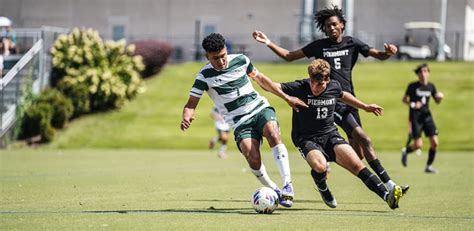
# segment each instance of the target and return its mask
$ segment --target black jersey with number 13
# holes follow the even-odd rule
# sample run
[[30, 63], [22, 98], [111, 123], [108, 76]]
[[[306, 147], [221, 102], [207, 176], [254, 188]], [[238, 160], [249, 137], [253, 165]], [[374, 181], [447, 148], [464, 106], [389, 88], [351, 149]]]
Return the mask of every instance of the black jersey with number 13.
[[297, 80], [293, 82], [283, 83], [281, 84], [283, 92], [291, 96], [297, 97], [307, 104], [309, 108], [300, 108], [299, 113], [293, 110], [292, 123], [292, 137], [308, 136], [315, 136], [322, 135], [337, 129], [334, 123], [334, 118], [333, 114], [335, 109], [335, 105], [338, 98], [342, 97], [342, 90], [340, 84], [335, 81], [330, 81], [327, 85], [326, 89], [318, 96], [314, 96], [310, 87], [310, 79], [305, 79], [303, 80]]

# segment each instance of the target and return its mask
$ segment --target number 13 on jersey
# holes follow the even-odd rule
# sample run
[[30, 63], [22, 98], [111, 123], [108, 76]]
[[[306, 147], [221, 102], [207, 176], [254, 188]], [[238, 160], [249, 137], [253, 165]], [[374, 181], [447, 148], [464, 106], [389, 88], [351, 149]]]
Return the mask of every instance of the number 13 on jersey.
[[328, 114], [328, 108], [326, 107], [318, 107], [317, 110], [317, 115], [316, 119], [323, 119], [327, 118]]

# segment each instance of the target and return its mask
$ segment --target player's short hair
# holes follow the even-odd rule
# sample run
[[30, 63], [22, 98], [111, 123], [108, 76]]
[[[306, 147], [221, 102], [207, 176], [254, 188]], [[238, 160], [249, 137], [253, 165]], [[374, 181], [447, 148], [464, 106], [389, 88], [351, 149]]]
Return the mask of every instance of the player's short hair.
[[311, 79], [318, 82], [325, 81], [329, 80], [330, 72], [331, 68], [329, 63], [326, 61], [322, 59], [316, 59], [311, 62], [308, 67], [308, 72], [310, 79]]
[[428, 73], [430, 71], [427, 63], [423, 63], [419, 65], [414, 70], [414, 71], [417, 75], [418, 74], [420, 73], [422, 68], [426, 67], [428, 69]]
[[315, 22], [317, 27], [320, 31], [325, 32], [325, 21], [331, 17], [333, 16], [337, 16], [340, 22], [342, 22], [345, 26], [346, 22], [342, 9], [341, 9], [336, 6], [334, 4], [332, 9], [328, 8], [319, 11], [315, 14], [313, 18]]
[[207, 36], [206, 36], [202, 42], [202, 46], [205, 51], [208, 52], [217, 52], [222, 50], [225, 46], [225, 40], [223, 36], [221, 34], [217, 33], [212, 33]]

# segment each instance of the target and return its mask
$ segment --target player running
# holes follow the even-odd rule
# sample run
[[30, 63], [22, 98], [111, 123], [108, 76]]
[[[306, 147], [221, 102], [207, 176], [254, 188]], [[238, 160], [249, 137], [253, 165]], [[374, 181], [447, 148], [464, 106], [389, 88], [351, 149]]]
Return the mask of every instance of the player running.
[[430, 142], [430, 146], [427, 164], [425, 168], [425, 173], [437, 173], [438, 171], [432, 167], [435, 157], [437, 147], [439, 143], [438, 136], [438, 131], [437, 129], [429, 107], [429, 100], [431, 95], [437, 104], [441, 103], [444, 96], [443, 92], [438, 92], [434, 84], [428, 81], [430, 71], [427, 64], [421, 64], [414, 70], [419, 80], [409, 84], [402, 101], [409, 106], [409, 115], [411, 131], [411, 134], [414, 140], [413, 145], [406, 145], [406, 147], [402, 149], [402, 163], [404, 167], [406, 167], [408, 154], [412, 153], [413, 151], [422, 148], [422, 143], [421, 132], [424, 131], [425, 136], [429, 137]]
[[[281, 140], [280, 133], [275, 111], [270, 105], [266, 98], [262, 97], [252, 86], [249, 77], [265, 90], [270, 92], [284, 99], [290, 106], [296, 110], [300, 107], [308, 107], [305, 103], [295, 97], [291, 97], [272, 85], [272, 81], [253, 66], [248, 57], [241, 54], [228, 55], [224, 38], [220, 34], [212, 33], [203, 40], [202, 46], [206, 52], [206, 58], [210, 61], [201, 70], [197, 76], [190, 92], [190, 96], [183, 110], [182, 119], [180, 127], [184, 131], [190, 127], [193, 120], [194, 112], [204, 91], [206, 91], [224, 118], [226, 122], [232, 125], [237, 146], [246, 159], [253, 173], [262, 184], [275, 190], [279, 194], [281, 206], [291, 207], [293, 203], [294, 192], [291, 180], [290, 168], [287, 149]], [[270, 178], [261, 159], [260, 148], [262, 137], [266, 138], [272, 151], [276, 163], [283, 181], [283, 186], [281, 191]]]
[[217, 107], [214, 106], [211, 110], [210, 114], [214, 121], [214, 125], [217, 132], [217, 136], [214, 137], [209, 141], [208, 148], [212, 150], [217, 142], [221, 143], [221, 146], [217, 155], [218, 155], [219, 158], [223, 159], [227, 158], [226, 149], [227, 151], [227, 143], [229, 136], [230, 128], [230, 124], [226, 123], [224, 119], [220, 114], [217, 108]]
[[338, 99], [356, 108], [360, 108], [367, 112], [371, 112], [378, 116], [383, 114], [383, 108], [375, 104], [366, 104], [360, 101], [348, 92], [343, 91], [339, 82], [330, 80], [330, 67], [329, 63], [321, 59], [315, 59], [308, 67], [308, 72], [309, 78], [275, 85], [283, 90], [286, 94], [297, 97], [307, 104], [310, 108], [304, 108], [297, 112], [293, 111], [292, 126], [292, 139], [294, 144], [298, 149], [311, 168], [311, 175], [324, 201], [329, 207], [334, 208], [338, 205], [335, 198], [332, 194], [326, 182], [327, 170], [326, 164], [328, 161], [335, 162], [359, 178], [371, 190], [384, 200], [392, 210], [398, 208], [399, 201], [402, 195], [402, 190], [400, 186], [396, 185], [390, 191], [386, 188], [379, 178], [368, 170], [351, 146], [341, 137], [334, 122], [334, 112]]
[[[298, 50], [293, 51], [289, 51], [271, 42], [263, 32], [259, 31], [252, 32], [256, 41], [266, 44], [273, 52], [286, 61], [294, 61], [305, 57], [326, 60], [331, 66], [331, 79], [339, 82], [343, 90], [356, 96], [352, 80], [352, 70], [357, 61], [359, 53], [366, 57], [370, 56], [380, 60], [386, 60], [397, 52], [396, 46], [392, 44], [384, 44], [385, 51], [383, 52], [369, 46], [358, 39], [350, 36], [344, 36], [343, 33], [346, 21], [343, 14], [342, 10], [335, 6], [331, 9], [327, 8], [319, 11], [314, 15], [315, 22], [319, 30], [325, 33], [329, 37], [322, 39], [316, 40]], [[396, 184], [390, 177], [376, 155], [371, 140], [362, 128], [359, 114], [357, 109], [338, 100], [335, 110], [335, 121], [346, 133], [350, 143], [361, 159], [365, 157], [368, 163], [378, 176], [385, 184], [389, 190], [392, 190]], [[408, 191], [409, 186], [402, 186], [404, 195]]]

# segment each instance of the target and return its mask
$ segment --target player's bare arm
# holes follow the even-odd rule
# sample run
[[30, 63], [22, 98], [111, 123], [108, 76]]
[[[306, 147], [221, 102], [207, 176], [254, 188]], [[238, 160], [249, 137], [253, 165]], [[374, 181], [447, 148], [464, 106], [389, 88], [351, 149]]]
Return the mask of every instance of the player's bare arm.
[[257, 84], [265, 90], [285, 100], [295, 111], [299, 112], [299, 108], [303, 107], [307, 108], [308, 106], [303, 101], [296, 97], [290, 96], [284, 93], [281, 88], [280, 84], [278, 84], [274, 82], [269, 78], [262, 73], [260, 72], [255, 71], [251, 73], [250, 72], [249, 77], [252, 79], [257, 82]]
[[281, 58], [289, 62], [300, 59], [306, 57], [301, 49], [294, 51], [290, 51], [279, 46], [271, 42], [271, 41], [263, 32], [259, 31], [254, 31], [252, 35], [256, 41], [257, 41], [266, 45], [276, 54]]
[[343, 91], [342, 97], [340, 99], [345, 103], [352, 106], [363, 110], [367, 112], [370, 112], [378, 116], [383, 114], [383, 108], [375, 104], [367, 104], [359, 100], [351, 94], [347, 92]]
[[182, 131], [189, 129], [193, 120], [194, 120], [194, 112], [199, 102], [200, 98], [192, 96], [190, 96], [188, 100], [188, 101], [184, 107], [182, 115], [182, 119], [180, 127]]
[[393, 44], [384, 43], [384, 52], [378, 50], [374, 48], [369, 49], [368, 55], [377, 59], [381, 60], [385, 60], [396, 54], [398, 50], [396, 46]]

